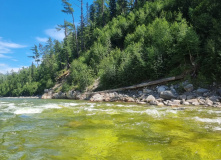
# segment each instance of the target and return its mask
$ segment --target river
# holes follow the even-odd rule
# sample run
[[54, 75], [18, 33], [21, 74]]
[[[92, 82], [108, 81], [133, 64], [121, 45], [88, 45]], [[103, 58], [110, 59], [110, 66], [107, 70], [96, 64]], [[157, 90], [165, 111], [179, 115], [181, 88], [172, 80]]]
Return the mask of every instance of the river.
[[160, 107], [140, 105], [124, 103], [93, 103], [86, 101], [58, 100], [26, 99], [14, 98], [0, 98], [0, 160], [67, 160], [71, 159], [88, 160], [153, 160], [163, 160], [172, 159], [176, 160], [221, 159], [221, 109], [216, 108], [194, 107], [173, 108], [169, 107]]

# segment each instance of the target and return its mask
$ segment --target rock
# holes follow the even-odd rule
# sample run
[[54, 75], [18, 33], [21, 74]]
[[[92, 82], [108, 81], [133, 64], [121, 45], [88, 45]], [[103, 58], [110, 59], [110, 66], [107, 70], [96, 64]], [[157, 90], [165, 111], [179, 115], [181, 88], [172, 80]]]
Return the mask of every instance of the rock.
[[44, 93], [41, 98], [44, 99], [52, 99], [52, 95], [53, 97], [52, 93]]
[[166, 105], [171, 106], [180, 106], [181, 101], [179, 100], [174, 100], [172, 101], [171, 101]]
[[194, 95], [188, 95], [186, 99], [188, 100], [196, 98], [196, 96]]
[[221, 97], [221, 89], [218, 89], [217, 91], [218, 95], [220, 95]]
[[143, 89], [143, 93], [146, 94], [148, 94], [152, 92], [152, 90], [147, 89]]
[[219, 102], [215, 102], [213, 105], [213, 107], [216, 107], [221, 108], [221, 103]]
[[160, 102], [156, 105], [160, 106], [164, 106], [165, 105], [161, 102]]
[[155, 97], [151, 95], [150, 95], [146, 98], [146, 102], [148, 102], [148, 103], [152, 101], [155, 101]]
[[149, 102], [151, 106], [152, 105], [158, 105], [158, 102], [155, 100], [153, 100]]
[[103, 101], [104, 97], [104, 96], [100, 94], [97, 94], [93, 95], [90, 99], [90, 101], [98, 102]]
[[160, 97], [164, 99], [169, 100], [174, 98], [175, 100], [176, 96], [170, 91], [163, 91], [160, 93]]
[[192, 99], [185, 101], [188, 102], [193, 105], [200, 105], [197, 99]]
[[67, 98], [66, 93], [60, 92], [56, 93], [55, 92], [52, 96], [53, 99], [66, 99]]
[[44, 89], [44, 93], [48, 93], [50, 91], [48, 89]]
[[205, 99], [201, 98], [198, 98], [198, 101], [200, 105], [205, 105], [206, 103]]
[[196, 106], [200, 105], [199, 102], [193, 102], [192, 105]]
[[186, 105], [190, 105], [190, 103], [185, 101], [181, 104]]
[[141, 95], [144, 93], [142, 91], [138, 91], [138, 94]]
[[164, 86], [160, 86], [157, 88], [157, 92], [160, 94], [162, 92], [167, 90], [168, 88], [169, 87], [162, 85]]
[[181, 100], [186, 100], [187, 98], [187, 96], [185, 95], [180, 95], [179, 98]]
[[169, 100], [165, 100], [167, 101], [163, 101], [164, 106], [165, 105], [167, 105], [172, 102]]
[[210, 99], [206, 99], [206, 100], [205, 104], [209, 106], [212, 106], [213, 104], [213, 103]]
[[210, 91], [208, 89], [200, 88], [196, 90], [196, 93], [200, 95], [204, 94], [205, 93]]
[[193, 85], [191, 84], [187, 84], [189, 85], [185, 85], [184, 88], [185, 91], [189, 92], [193, 91]]
[[221, 97], [217, 96], [213, 96], [209, 97], [210, 100], [214, 102], [219, 102], [221, 98]]
[[135, 102], [135, 100], [131, 97], [125, 97], [125, 100], [123, 101], [128, 102]]

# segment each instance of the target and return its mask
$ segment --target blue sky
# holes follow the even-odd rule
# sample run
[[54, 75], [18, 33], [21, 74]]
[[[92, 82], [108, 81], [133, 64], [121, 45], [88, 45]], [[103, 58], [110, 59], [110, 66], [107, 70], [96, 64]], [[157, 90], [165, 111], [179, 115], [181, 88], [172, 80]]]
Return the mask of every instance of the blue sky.
[[[5, 73], [12, 70], [16, 71], [23, 66], [26, 67], [31, 65], [32, 59], [27, 56], [33, 55], [31, 49], [34, 45], [34, 44], [38, 45], [40, 43], [44, 44], [45, 40], [46, 42], [49, 36], [54, 39], [62, 40], [64, 36], [63, 30], [59, 32], [55, 30], [56, 25], [64, 23], [64, 19], [71, 21], [71, 16], [63, 13], [61, 11], [63, 8], [61, 0], [0, 0], [0, 73]], [[75, 22], [78, 23], [80, 18], [80, 10], [77, 6], [73, 5], [75, 18]], [[84, 11], [86, 11], [86, 2], [92, 3], [92, 0], [84, 0]], [[80, 2], [76, 0], [70, 0], [70, 3], [75, 3], [80, 5]]]

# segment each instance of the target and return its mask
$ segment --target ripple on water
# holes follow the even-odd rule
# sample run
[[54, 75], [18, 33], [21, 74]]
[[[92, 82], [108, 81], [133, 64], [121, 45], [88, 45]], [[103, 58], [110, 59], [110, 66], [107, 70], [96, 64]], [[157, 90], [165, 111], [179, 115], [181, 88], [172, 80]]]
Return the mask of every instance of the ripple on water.
[[198, 121], [204, 122], [207, 123], [216, 123], [221, 124], [221, 118], [209, 119], [211, 118], [205, 118], [195, 117], [194, 119]]

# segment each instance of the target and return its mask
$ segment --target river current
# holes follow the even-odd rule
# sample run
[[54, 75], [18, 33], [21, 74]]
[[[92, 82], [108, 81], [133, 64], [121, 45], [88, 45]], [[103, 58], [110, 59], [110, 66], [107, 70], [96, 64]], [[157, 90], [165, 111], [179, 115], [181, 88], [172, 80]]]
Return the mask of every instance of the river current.
[[193, 160], [210, 160], [221, 159], [221, 109], [217, 108], [209, 108], [192, 106], [179, 108], [149, 106], [126, 103], [93, 103], [86, 101], [59, 100], [26, 99], [14, 98], [0, 98], [0, 160], [70, 160], [74, 159], [81, 160], [168, 160]]

